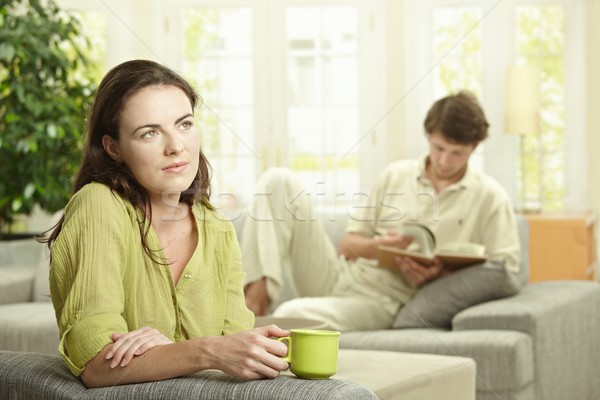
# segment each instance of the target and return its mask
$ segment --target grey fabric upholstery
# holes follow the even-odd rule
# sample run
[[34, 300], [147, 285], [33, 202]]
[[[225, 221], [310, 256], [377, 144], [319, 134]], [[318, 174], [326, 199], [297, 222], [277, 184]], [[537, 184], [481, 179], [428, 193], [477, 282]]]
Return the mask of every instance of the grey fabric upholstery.
[[108, 400], [130, 399], [149, 400], [193, 399], [204, 400], [241, 400], [245, 399], [268, 400], [320, 400], [377, 400], [375, 394], [365, 387], [352, 382], [337, 380], [302, 380], [289, 376], [281, 376], [273, 380], [244, 381], [230, 377], [218, 371], [207, 371], [186, 377], [162, 381], [94, 389], [87, 389], [80, 380], [72, 375], [60, 357], [44, 354], [0, 351], [0, 399], [7, 400], [36, 399], [41, 400], [85, 400], [89, 399]]
[[46, 256], [45, 249], [45, 245], [39, 243], [33, 239], [18, 239], [20, 240], [0, 241], [0, 266], [6, 266], [10, 265], [15, 266], [36, 266], [40, 260]]
[[40, 352], [58, 355], [58, 350], [59, 332], [55, 317], [53, 308], [51, 302], [33, 302], [9, 304], [0, 307], [0, 349], [5, 350]]
[[600, 370], [600, 317], [600, 297], [598, 293], [599, 288], [597, 283], [582, 281], [549, 281], [529, 285], [523, 289], [519, 296], [482, 304], [464, 311], [454, 318], [454, 331], [470, 331], [480, 329], [511, 330], [526, 333], [532, 338], [534, 376], [536, 377], [537, 398], [546, 400], [575, 399], [598, 399], [600, 395], [600, 381], [597, 377]]
[[32, 282], [34, 278], [36, 270], [35, 266], [28, 266], [18, 265], [16, 266], [10, 265], [0, 266], [0, 283], [1, 287], [0, 294], [0, 305], [5, 304], [16, 303], [31, 302], [33, 298], [33, 287]]
[[443, 279], [436, 280], [422, 287], [410, 301], [400, 309], [393, 325], [394, 328], [433, 328], [450, 329], [453, 317], [459, 312], [467, 308], [485, 302], [514, 295], [520, 291], [520, 284], [517, 277], [506, 269], [504, 261], [488, 261], [488, 262], [466, 268], [449, 275]]
[[58, 343], [59, 335], [53, 308], [49, 298], [49, 289], [48, 276], [49, 268], [45, 245], [37, 242], [33, 239], [26, 239], [8, 242], [0, 242], [0, 259], [11, 264], [0, 264], [0, 349], [5, 350], [32, 351], [53, 354], [58, 354]]
[[36, 269], [33, 284], [33, 292], [32, 294], [34, 302], [46, 302], [51, 303], [49, 283], [49, 258], [44, 257], [39, 260]]
[[466, 308], [485, 302], [514, 295], [518, 293], [520, 289], [528, 283], [528, 271], [529, 249], [528, 245], [529, 229], [527, 222], [524, 218], [518, 218], [518, 228], [521, 241], [521, 249], [522, 263], [518, 274], [509, 273], [499, 261], [491, 261], [455, 273], [442, 280], [437, 280], [423, 287], [405, 307], [401, 308], [394, 323], [394, 328], [419, 328], [423, 327], [449, 329], [454, 315]]
[[552, 400], [570, 399], [597, 400], [600, 396], [600, 381], [596, 378], [600, 367], [600, 318], [600, 287], [596, 282], [578, 281], [551, 281], [526, 285], [518, 295], [481, 304], [467, 309], [455, 316], [452, 331], [440, 331], [421, 329], [388, 330], [373, 332], [353, 332], [342, 335], [341, 348], [363, 348], [465, 356], [476, 360], [478, 374], [477, 389], [477, 399], [529, 399]]

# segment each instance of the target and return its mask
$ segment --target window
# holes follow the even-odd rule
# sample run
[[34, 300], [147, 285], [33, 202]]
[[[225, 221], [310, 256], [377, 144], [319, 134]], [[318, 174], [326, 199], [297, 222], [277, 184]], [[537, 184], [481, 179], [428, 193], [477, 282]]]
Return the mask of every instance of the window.
[[[482, 9], [478, 7], [452, 7], [442, 6], [433, 8], [433, 50], [434, 60], [441, 60], [435, 71], [433, 88], [434, 100], [452, 93], [456, 93], [461, 90], [467, 90], [473, 93], [477, 98], [481, 99], [483, 88], [483, 78], [482, 29], [478, 22], [482, 19]], [[484, 167], [484, 143], [481, 143], [468, 161], [472, 167], [482, 171]]]
[[540, 73], [541, 131], [539, 135], [524, 135], [523, 152], [519, 156], [519, 171], [524, 171], [519, 178], [519, 190], [523, 197], [523, 206], [528, 209], [559, 210], [563, 208], [563, 200], [565, 196], [565, 154], [564, 150], [565, 132], [565, 99], [564, 42], [565, 22], [564, 7], [560, 5], [530, 5], [516, 7], [516, 54], [517, 62], [523, 62], [537, 66]]
[[[85, 55], [88, 61], [86, 76], [90, 76], [98, 83], [107, 71], [107, 46], [108, 37], [107, 16], [105, 12], [98, 9], [83, 7], [75, 1], [61, 0], [58, 3], [61, 8], [77, 19], [80, 23], [80, 28], [83, 35], [79, 40], [80, 48], [86, 51]], [[65, 51], [71, 51], [66, 48]]]
[[[352, 193], [359, 187], [359, 146], [353, 146], [359, 139], [359, 122], [362, 114], [359, 105], [359, 8], [356, 1], [323, 1], [318, 4], [294, 1], [260, 2], [243, 0], [225, 5], [217, 1], [189, 1], [182, 3], [179, 26], [183, 74], [196, 83], [204, 102], [199, 115], [203, 148], [214, 169], [213, 186], [215, 202], [232, 206], [245, 204], [261, 171], [271, 166], [287, 166], [298, 172], [306, 187], [329, 193]], [[337, 200], [332, 196], [323, 196], [331, 201]]]
[[482, 92], [483, 73], [482, 44], [482, 29], [478, 23], [482, 17], [482, 9], [478, 7], [450, 7], [444, 6], [433, 8], [433, 47], [434, 59], [441, 61], [437, 68], [434, 79], [434, 98], [440, 98], [450, 93], [468, 89], [480, 99]]
[[106, 64], [107, 44], [107, 22], [105, 13], [97, 11], [89, 11], [73, 10], [69, 13], [79, 20], [82, 32], [85, 38], [81, 37], [81, 42], [88, 41], [89, 47], [81, 45], [80, 48], [86, 48], [86, 57], [88, 61], [87, 67], [90, 73], [96, 82], [100, 82], [107, 70]]
[[213, 189], [218, 196], [212, 200], [223, 206], [235, 204], [244, 195], [252, 192], [254, 180], [256, 173], [256, 161], [254, 119], [253, 30], [253, 9], [244, 7], [204, 8], [190, 8], [182, 9], [183, 33], [183, 74], [192, 81], [203, 98], [203, 103], [199, 115], [203, 151], [213, 166]]
[[[364, 0], [183, 0], [167, 3], [149, 3], [142, 12], [136, 2], [107, 0], [99, 3], [82, 3], [75, 0], [58, 0], [61, 6], [79, 15], [94, 46], [90, 59], [98, 65], [98, 80], [111, 67], [131, 58], [144, 58], [156, 60], [180, 72], [195, 85], [204, 101], [198, 113], [202, 147], [213, 167], [213, 201], [221, 206], [239, 206], [247, 203], [260, 173], [270, 166], [287, 166], [297, 171], [307, 187], [337, 195], [322, 197], [325, 202], [344, 201], [337, 194], [354, 193], [360, 187], [361, 169], [364, 177], [365, 163], [361, 166], [360, 158], [373, 158], [375, 141], [362, 140], [370, 134], [361, 131], [369, 128], [380, 116], [372, 105], [380, 101], [369, 93], [382, 93], [385, 82], [378, 81], [375, 89], [365, 82], [375, 76], [364, 68], [373, 64], [373, 71], [384, 64], [379, 35], [384, 26], [373, 29], [374, 21], [382, 15], [383, 5]], [[377, 166], [384, 161], [377, 159]]]
[[337, 193], [353, 192], [358, 190], [358, 151], [355, 147], [347, 154], [351, 145], [358, 141], [359, 106], [358, 101], [358, 66], [357, 11], [355, 7], [339, 6], [319, 7], [291, 7], [286, 10], [286, 44], [288, 124], [287, 122], [289, 165], [299, 173], [308, 188], [321, 182], [326, 186], [325, 190]]

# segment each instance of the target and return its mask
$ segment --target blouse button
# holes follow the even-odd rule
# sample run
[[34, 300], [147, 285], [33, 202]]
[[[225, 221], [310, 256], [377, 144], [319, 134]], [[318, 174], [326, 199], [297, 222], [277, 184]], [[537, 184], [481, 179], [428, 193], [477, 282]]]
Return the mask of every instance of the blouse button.
[[188, 279], [192, 277], [192, 274], [188, 272], [189, 273], [185, 273], [184, 276], [187, 280]]

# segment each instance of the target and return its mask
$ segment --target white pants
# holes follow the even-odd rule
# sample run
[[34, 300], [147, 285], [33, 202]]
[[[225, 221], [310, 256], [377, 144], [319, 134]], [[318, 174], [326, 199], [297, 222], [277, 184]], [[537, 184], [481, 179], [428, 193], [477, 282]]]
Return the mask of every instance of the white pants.
[[[256, 193], [247, 215], [242, 234], [242, 251], [244, 267], [247, 274], [246, 284], [267, 277], [267, 291], [274, 309], [273, 316], [304, 317], [325, 321], [331, 329], [346, 331], [390, 328], [401, 303], [395, 298], [360, 286], [361, 282], [353, 271], [371, 274], [370, 267], [347, 262], [338, 256], [334, 245], [326, 234], [315, 213], [313, 205], [296, 176], [288, 169], [274, 168], [265, 172], [258, 181]], [[291, 284], [298, 297], [279, 305], [284, 285], [284, 273], [288, 276]], [[376, 277], [384, 285], [387, 278]]]

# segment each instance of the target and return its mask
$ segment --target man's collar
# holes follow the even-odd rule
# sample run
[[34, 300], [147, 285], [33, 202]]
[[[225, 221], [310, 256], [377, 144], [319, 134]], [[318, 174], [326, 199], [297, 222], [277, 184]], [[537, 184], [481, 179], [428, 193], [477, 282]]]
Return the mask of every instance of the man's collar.
[[[467, 168], [462, 178], [458, 181], [448, 186], [446, 190], [452, 190], [460, 188], [465, 188], [474, 182], [476, 173], [468, 164]], [[420, 182], [432, 186], [432, 183], [426, 174], [426, 169], [429, 158], [429, 153], [421, 156], [419, 160], [419, 173], [417, 179]]]

